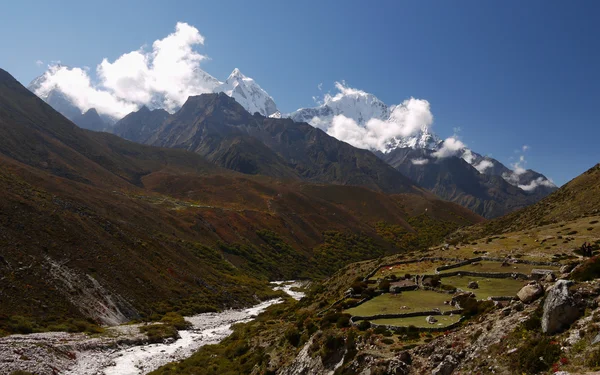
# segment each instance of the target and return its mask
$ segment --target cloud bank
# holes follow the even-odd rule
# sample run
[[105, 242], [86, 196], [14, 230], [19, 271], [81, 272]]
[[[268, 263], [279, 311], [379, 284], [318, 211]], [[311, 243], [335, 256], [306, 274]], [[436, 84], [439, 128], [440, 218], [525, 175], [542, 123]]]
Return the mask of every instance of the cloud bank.
[[329, 93], [325, 94], [322, 101], [314, 98], [316, 103], [335, 109], [331, 111], [338, 114], [323, 116], [315, 116], [310, 121], [311, 125], [319, 128], [336, 138], [359, 148], [384, 151], [389, 143], [396, 138], [413, 136], [433, 125], [433, 115], [428, 101], [420, 99], [410, 98], [397, 105], [388, 107], [372, 95], [360, 90], [346, 86], [344, 82], [335, 82], [336, 92], [334, 96]]
[[481, 160], [478, 164], [472, 166], [476, 169], [481, 173], [483, 173], [489, 168], [493, 167], [493, 163], [491, 161], [487, 160], [483, 159], [485, 160]]
[[529, 182], [528, 184], [524, 185], [518, 185], [519, 188], [526, 191], [532, 191], [536, 189], [537, 187], [542, 186], [548, 187], [552, 188], [557, 186], [550, 180], [545, 179], [542, 177], [538, 177], [538, 178]]
[[437, 158], [444, 158], [448, 157], [455, 156], [463, 151], [467, 146], [455, 136], [453, 136], [444, 140], [442, 146], [432, 154]]
[[204, 38], [196, 28], [186, 23], [178, 22], [175, 31], [164, 38], [155, 41], [150, 49], [141, 48], [122, 55], [112, 62], [105, 58], [96, 68], [97, 82], [93, 81], [87, 69], [71, 68], [54, 64], [45, 74], [41, 86], [35, 91], [41, 98], [54, 88], [58, 88], [84, 112], [91, 108], [96, 108], [99, 113], [105, 114], [116, 118], [120, 118], [144, 105], [157, 106], [173, 111], [182, 105], [189, 96], [210, 92], [220, 83], [199, 68], [201, 62], [208, 58], [197, 52], [194, 48], [204, 44]]
[[429, 160], [425, 158], [416, 158], [418, 159], [413, 159], [411, 160], [412, 164], [417, 165], [425, 165], [429, 163]]

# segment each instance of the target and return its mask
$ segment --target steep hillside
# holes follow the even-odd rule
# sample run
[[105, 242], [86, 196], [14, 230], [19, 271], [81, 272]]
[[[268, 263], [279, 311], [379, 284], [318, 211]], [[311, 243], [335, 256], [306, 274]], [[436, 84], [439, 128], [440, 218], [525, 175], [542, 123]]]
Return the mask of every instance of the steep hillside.
[[[68, 317], [86, 317], [102, 323], [113, 324], [141, 316], [177, 311], [187, 314], [219, 308], [246, 305], [271, 295], [266, 280], [273, 279], [325, 276], [349, 262], [404, 251], [381, 232], [380, 225], [392, 226], [397, 233], [423, 233], [426, 241], [439, 242], [447, 232], [483, 219], [451, 203], [441, 201], [428, 193], [391, 196], [362, 187], [335, 185], [317, 185], [292, 179], [276, 180], [270, 177], [245, 175], [215, 166], [196, 153], [133, 143], [111, 134], [86, 131], [74, 125], [20, 85], [7, 73], [0, 70], [0, 268], [0, 330], [19, 329], [17, 313], [33, 320], [35, 327], [47, 327]], [[442, 223], [446, 233], [430, 233], [424, 223]]]
[[[181, 148], [198, 153], [222, 166], [226, 166], [242, 172], [266, 174], [275, 177], [294, 177], [313, 182], [363, 186], [388, 193], [419, 192], [408, 179], [380, 160], [369, 151], [358, 149], [327, 135], [322, 131], [304, 123], [296, 123], [289, 119], [267, 118], [259, 115], [253, 116], [233, 99], [224, 94], [205, 94], [194, 97], [190, 97], [181, 109], [165, 122], [159, 130], [148, 142], [154, 146]], [[230, 148], [232, 144], [236, 145], [235, 149]]]
[[489, 235], [536, 227], [552, 223], [572, 220], [588, 216], [600, 214], [600, 164], [597, 164], [581, 175], [572, 180], [550, 195], [534, 205], [497, 219], [476, 226], [458, 234], [460, 236], [466, 235], [473, 239]]

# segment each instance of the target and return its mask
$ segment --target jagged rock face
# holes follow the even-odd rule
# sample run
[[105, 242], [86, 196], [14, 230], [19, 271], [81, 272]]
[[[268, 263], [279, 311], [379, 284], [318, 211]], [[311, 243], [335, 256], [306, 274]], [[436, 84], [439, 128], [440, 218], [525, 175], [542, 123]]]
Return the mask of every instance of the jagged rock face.
[[540, 297], [544, 294], [544, 288], [538, 283], [533, 283], [523, 287], [517, 294], [517, 296], [521, 302], [526, 303], [530, 303], [534, 301]]
[[558, 280], [550, 291], [544, 303], [542, 321], [542, 332], [550, 334], [557, 333], [567, 328], [576, 320], [580, 317], [581, 312], [569, 290], [571, 282], [567, 280]]

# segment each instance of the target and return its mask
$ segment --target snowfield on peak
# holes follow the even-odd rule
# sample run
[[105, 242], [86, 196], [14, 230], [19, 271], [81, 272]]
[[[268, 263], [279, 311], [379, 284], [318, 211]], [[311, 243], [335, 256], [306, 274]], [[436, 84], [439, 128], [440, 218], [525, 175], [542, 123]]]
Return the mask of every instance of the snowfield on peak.
[[213, 90], [214, 93], [223, 92], [233, 98], [252, 114], [256, 112], [266, 117], [277, 117], [279, 113], [275, 103], [268, 93], [264, 90], [251, 78], [244, 76], [237, 67], [230, 75], [225, 82], [222, 83]]

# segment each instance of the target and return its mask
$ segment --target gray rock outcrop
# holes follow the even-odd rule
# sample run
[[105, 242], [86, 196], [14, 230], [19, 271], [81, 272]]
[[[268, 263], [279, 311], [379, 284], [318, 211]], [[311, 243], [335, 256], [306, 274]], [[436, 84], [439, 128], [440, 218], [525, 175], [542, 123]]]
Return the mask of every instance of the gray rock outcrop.
[[554, 286], [550, 291], [544, 303], [542, 319], [542, 332], [550, 334], [559, 332], [570, 326], [576, 320], [580, 317], [581, 311], [569, 290], [569, 286], [573, 283], [570, 281], [561, 279], [556, 282]]

